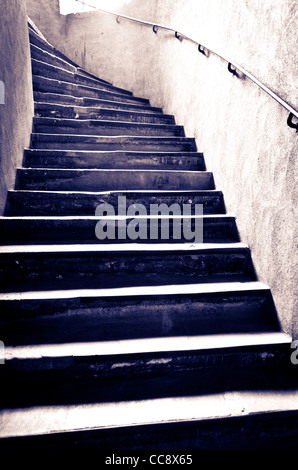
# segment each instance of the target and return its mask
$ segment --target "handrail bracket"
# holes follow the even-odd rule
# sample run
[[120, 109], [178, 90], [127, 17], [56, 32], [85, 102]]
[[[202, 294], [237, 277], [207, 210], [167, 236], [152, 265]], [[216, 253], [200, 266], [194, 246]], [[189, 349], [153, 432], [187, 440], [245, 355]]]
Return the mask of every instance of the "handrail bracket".
[[288, 117], [287, 122], [288, 126], [291, 128], [297, 129], [296, 130], [297, 134], [298, 132], [298, 121], [297, 123], [293, 123], [293, 120], [294, 114], [291, 112]]
[[236, 69], [233, 69], [232, 66], [231, 62], [228, 63], [228, 68], [229, 72], [238, 78], [239, 78], [239, 74], [237, 73]]
[[198, 44], [198, 51], [204, 55], [206, 56], [206, 52], [205, 51], [201, 45], [202, 44]]

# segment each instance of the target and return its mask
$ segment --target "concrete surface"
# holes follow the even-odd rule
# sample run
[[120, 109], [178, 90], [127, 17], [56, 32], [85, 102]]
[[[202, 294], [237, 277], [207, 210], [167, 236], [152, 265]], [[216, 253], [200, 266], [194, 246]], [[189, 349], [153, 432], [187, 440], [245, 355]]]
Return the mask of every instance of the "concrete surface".
[[[118, 86], [130, 89], [137, 95], [149, 98], [152, 105], [163, 107], [165, 112], [175, 115], [178, 124], [185, 125], [186, 135], [196, 137], [198, 151], [204, 151], [208, 171], [213, 170], [217, 187], [224, 190], [227, 209], [235, 211], [241, 238], [251, 246], [255, 266], [259, 279], [271, 287], [283, 329], [298, 338], [298, 308], [295, 300], [296, 280], [295, 240], [297, 232], [295, 213], [297, 194], [295, 182], [297, 139], [295, 132], [286, 125], [288, 113], [247, 79], [238, 79], [227, 72], [227, 64], [211, 54], [206, 58], [198, 52], [196, 46], [186, 41], [179, 41], [170, 33], [159, 31], [155, 35], [151, 29], [122, 20], [117, 24], [115, 17], [100, 13], [83, 13], [60, 18], [57, 27], [46, 16], [39, 13], [40, 21], [37, 16], [32, 18], [55, 45], [85, 68]], [[207, 0], [153, 0], [146, 2], [132, 1], [123, 8], [122, 13], [173, 27], [239, 63], [295, 107], [297, 100], [295, 93], [295, 78], [297, 74], [296, 37], [297, 12], [295, 0]], [[45, 2], [57, 5], [57, 0], [51, 2], [28, 0], [31, 12], [42, 11]], [[64, 20], [64, 29], [60, 26]]]
[[32, 127], [33, 105], [32, 80], [26, 10], [26, 6], [22, 0], [3, 0], [1, 4], [0, 27], [0, 85], [2, 81], [0, 96], [0, 214], [3, 214], [7, 194], [7, 190], [14, 188], [16, 167], [21, 166], [23, 155], [24, 147], [28, 146]]

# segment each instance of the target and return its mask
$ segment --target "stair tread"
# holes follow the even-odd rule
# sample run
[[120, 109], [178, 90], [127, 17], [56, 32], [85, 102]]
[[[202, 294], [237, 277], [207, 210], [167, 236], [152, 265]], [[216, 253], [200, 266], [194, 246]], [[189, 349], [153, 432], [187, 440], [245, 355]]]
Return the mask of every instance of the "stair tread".
[[[115, 144], [128, 143], [132, 142], [152, 144], [167, 143], [171, 144], [180, 143], [190, 143], [194, 145], [194, 139], [189, 137], [179, 136], [152, 136], [148, 137], [140, 135], [106, 135], [108, 136], [89, 134], [73, 134], [51, 133], [42, 133], [32, 133], [32, 141], [57, 142], [64, 142], [69, 143], [82, 141], [83, 142]], [[45, 146], [44, 150], [48, 150]]]
[[134, 151], [112, 150], [110, 151], [90, 150], [78, 150], [40, 149], [25, 149], [26, 153], [36, 154], [43, 153], [47, 154], [47, 153], [51, 154], [55, 156], [60, 154], [65, 155], [72, 155], [97, 154], [99, 155], [106, 154], [112, 157], [116, 154], [123, 155], [141, 155], [148, 156], [146, 155], [168, 156], [181, 156], [190, 157], [203, 156], [202, 152], [192, 151], [188, 152], [182, 151]]
[[[47, 127], [53, 128], [53, 130], [61, 128], [69, 127], [70, 131], [74, 128], [82, 128], [82, 131], [89, 127], [93, 129], [105, 127], [119, 128], [127, 126], [132, 129], [136, 129], [138, 128], [151, 130], [156, 129], [161, 129], [176, 130], [182, 133], [183, 127], [175, 124], [153, 123], [134, 122], [122, 120], [114, 120], [84, 119], [69, 119], [63, 118], [43, 117], [34, 118], [35, 129], [41, 126], [42, 128]], [[43, 130], [41, 133], [45, 133]]]
[[132, 355], [136, 354], [165, 353], [189, 351], [200, 351], [226, 349], [236, 349], [248, 347], [275, 345], [290, 345], [292, 340], [290, 336], [282, 332], [267, 332], [265, 333], [248, 333], [190, 336], [162, 337], [108, 341], [77, 343], [47, 344], [37, 345], [15, 346], [6, 346], [4, 353], [5, 361], [24, 359], [34, 359], [49, 357], [78, 357]]
[[9, 190], [10, 193], [23, 194], [27, 194], [31, 193], [44, 195], [45, 194], [65, 195], [69, 194], [88, 195], [119, 195], [117, 194], [132, 195], [136, 194], [143, 195], [156, 195], [160, 194], [167, 195], [180, 195], [178, 194], [187, 195], [212, 194], [222, 193], [222, 191], [218, 189], [211, 189], [189, 190], [185, 190], [181, 189], [177, 190], [165, 190], [161, 189], [156, 190], [152, 189], [148, 190], [121, 190], [99, 191], [93, 191], [63, 190], [59, 191], [49, 190], [35, 190], [17, 189]]
[[[45, 216], [47, 215], [30, 216], [26, 215], [22, 216], [0, 216], [0, 222], [19, 221], [27, 220], [28, 221], [41, 221], [45, 220], [54, 221], [59, 220], [63, 221], [90, 220], [98, 220], [103, 218], [101, 216], [81, 215], [83, 216], [68, 215], [62, 216], [58, 215], [53, 215]], [[205, 219], [227, 219], [235, 218], [235, 215], [232, 213], [228, 213], [224, 214], [214, 214], [192, 215], [175, 215], [177, 216], [170, 215], [148, 216], [138, 215], [129, 216], [125, 215], [105, 216], [105, 220], [124, 220], [133, 218], [136, 219], [163, 219], [161, 218], [170, 219], [178, 218]]]
[[125, 99], [125, 102], [137, 102], [146, 104], [150, 105], [149, 100], [145, 98], [135, 97], [135, 96], [117, 92], [117, 90], [98, 88], [90, 85], [86, 85], [48, 77], [32, 74], [33, 84], [33, 91], [42, 91], [39, 89], [41, 84], [45, 85], [51, 89], [54, 87], [55, 90], [61, 88], [75, 90], [81, 93], [86, 93], [86, 95], [83, 94], [82, 97], [89, 97], [88, 93], [93, 93], [99, 95], [105, 95], [112, 98], [112, 97], [117, 98], [121, 101]]
[[11, 410], [7, 409], [3, 410], [0, 415], [1, 428], [0, 437], [25, 436], [73, 431], [93, 430], [102, 428], [121, 427], [170, 422], [198, 421], [239, 416], [246, 416], [259, 413], [275, 412], [298, 409], [298, 390], [287, 391], [281, 390], [277, 391], [232, 391], [223, 393], [188, 397], [157, 398], [148, 400], [57, 406], [40, 406], [29, 408]]
[[230, 252], [234, 250], [239, 251], [248, 250], [248, 246], [246, 244], [239, 242], [234, 243], [188, 243], [174, 244], [170, 243], [150, 245], [141, 243], [121, 244], [80, 244], [58, 245], [12, 245], [0, 246], [0, 254], [37, 253], [43, 254], [50, 253], [62, 253], [66, 254], [77, 253], [106, 253], [133, 252], [137, 253], [154, 252], [158, 253], [167, 252], [192, 254], [209, 251], [218, 251], [222, 252], [225, 251]]
[[[52, 103], [50, 102], [35, 101], [35, 108], [40, 109], [45, 109], [49, 111], [49, 115], [54, 110], [73, 110], [78, 113], [86, 111], [86, 115], [89, 112], [97, 112], [100, 114], [118, 114], [120, 113], [124, 115], [134, 115], [142, 117], [143, 116], [148, 117], [152, 116], [152, 112], [150, 112], [150, 108], [143, 107], [141, 110], [137, 108], [137, 109], [129, 111], [125, 110], [118, 110], [106, 108], [103, 107], [99, 108], [95, 106], [85, 106], [81, 105]], [[158, 113], [155, 117], [163, 119], [168, 118], [174, 118], [173, 115], [168, 114]], [[50, 115], [46, 117], [51, 117]]]
[[89, 134], [71, 134], [53, 133], [35, 132], [31, 134], [33, 139], [41, 139], [52, 140], [53, 138], [61, 140], [66, 139], [66, 140], [82, 138], [101, 140], [104, 141], [106, 140], [111, 142], [119, 140], [120, 141], [138, 140], [143, 141], [152, 141], [161, 142], [165, 141], [174, 142], [194, 142], [194, 138], [190, 137], [178, 136], [148, 136], [150, 137], [134, 135], [130, 136], [123, 135], [113, 136], [101, 136]]
[[166, 285], [158, 286], [140, 286], [103, 289], [73, 289], [63, 290], [41, 291], [16, 292], [0, 293], [0, 301], [29, 300], [58, 299], [97, 297], [112, 297], [135, 296], [177, 295], [198, 294], [236, 293], [240, 292], [271, 291], [267, 285], [257, 281], [251, 281], [249, 282], [231, 282], [203, 284]]
[[[116, 109], [143, 110], [149, 113], [162, 114], [162, 109], [159, 107], [154, 107], [149, 105], [145, 103], [141, 104], [112, 101], [105, 99], [101, 99], [94, 97], [80, 97], [74, 96], [67, 94], [62, 94], [51, 92], [42, 92], [34, 91], [34, 98], [37, 103], [48, 104], [57, 104], [61, 106], [59, 100], [66, 101], [68, 106], [68, 103], [83, 105], [88, 106], [92, 103], [92, 107], [96, 107], [96, 109]], [[41, 101], [37, 99], [40, 97]]]
[[146, 138], [148, 131], [148, 136], [157, 135], [152, 132], [159, 132], [161, 136], [163, 135], [184, 136], [184, 130], [183, 126], [173, 124], [161, 123], [148, 123], [117, 120], [84, 119], [71, 119], [51, 117], [40, 117], [34, 118], [33, 122], [35, 133], [50, 133], [63, 134], [68, 131], [73, 134], [77, 131], [78, 133], [88, 135], [98, 135], [99, 132], [112, 133], [109, 135], [119, 135], [115, 132], [136, 132], [137, 134], [141, 132], [146, 132]]

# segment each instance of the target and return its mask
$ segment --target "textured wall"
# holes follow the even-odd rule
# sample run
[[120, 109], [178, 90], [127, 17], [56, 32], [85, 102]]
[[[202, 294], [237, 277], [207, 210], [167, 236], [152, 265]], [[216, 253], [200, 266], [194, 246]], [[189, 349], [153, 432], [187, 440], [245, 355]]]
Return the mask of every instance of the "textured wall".
[[0, 104], [0, 214], [2, 214], [5, 206], [7, 190], [13, 188], [15, 180], [15, 173], [16, 167], [21, 166], [24, 147], [28, 146], [32, 127], [33, 104], [32, 81], [27, 20], [25, 4], [22, 0], [2, 0], [1, 4], [0, 25], [0, 79], [4, 84], [4, 104]]
[[59, 44], [61, 39], [65, 33], [65, 17], [60, 14], [59, 0], [25, 0], [28, 15], [49, 42], [54, 45]]
[[[173, 34], [160, 31], [156, 35], [150, 29], [121, 20], [119, 25], [114, 18], [102, 13], [84, 13], [65, 17], [65, 26], [56, 37], [55, 45], [89, 70], [116, 85], [131, 89], [136, 95], [149, 97], [153, 105], [162, 106], [166, 112], [175, 114], [178, 124], [184, 124], [187, 135], [196, 137], [198, 150], [204, 152], [208, 170], [213, 170], [217, 187], [223, 189], [228, 210], [235, 212], [242, 241], [251, 247], [257, 274], [260, 280], [271, 286], [282, 327], [298, 339], [298, 309], [295, 303], [296, 276], [295, 240], [297, 236], [295, 213], [297, 202], [297, 192], [295, 179], [297, 144], [297, 134], [286, 125], [288, 113], [247, 79], [240, 80], [228, 73], [226, 64], [212, 54], [206, 57], [199, 53], [194, 44], [173, 38]], [[296, 36], [296, 0], [152, 0], [145, 2], [134, 0], [123, 9], [123, 13], [174, 27], [242, 65], [291, 104], [297, 106], [295, 79], [297, 75]], [[37, 20], [37, 24], [46, 35], [46, 29]]]

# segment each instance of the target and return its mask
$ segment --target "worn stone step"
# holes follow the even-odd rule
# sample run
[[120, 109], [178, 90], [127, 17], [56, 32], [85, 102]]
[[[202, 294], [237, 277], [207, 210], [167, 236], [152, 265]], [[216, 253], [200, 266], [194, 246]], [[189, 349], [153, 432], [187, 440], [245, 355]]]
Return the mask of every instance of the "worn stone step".
[[33, 87], [34, 91], [55, 93], [64, 94], [72, 94], [77, 97], [88, 97], [99, 98], [107, 100], [120, 102], [131, 103], [135, 103], [150, 104], [149, 100], [145, 99], [114, 92], [107, 90], [103, 90], [89, 86], [72, 83], [34, 75], [32, 76], [33, 82]]
[[62, 59], [65, 64], [65, 62], [73, 67], [78, 71], [76, 72], [85, 76], [89, 76], [97, 81], [113, 86], [110, 82], [96, 76], [89, 72], [85, 70], [79, 65], [53, 46], [47, 41], [40, 37], [35, 31], [29, 30], [30, 47], [37, 47], [45, 53], [48, 53], [59, 59]]
[[[127, 229], [133, 220], [138, 223], [138, 229], [143, 237], [138, 240], [144, 243], [178, 243], [195, 239], [195, 235], [200, 238], [202, 242], [221, 242], [225, 243], [239, 241], [239, 236], [237, 231], [235, 217], [228, 215], [213, 216], [207, 215], [181, 219], [175, 219], [171, 216], [163, 218], [153, 217], [149, 218], [137, 217], [122, 217], [118, 219], [110, 216], [107, 223], [115, 227], [115, 238], [97, 239], [95, 228], [100, 220], [104, 224], [106, 219], [89, 216], [62, 216], [4, 217], [0, 217], [0, 244], [14, 244], [75, 243], [119, 243], [119, 235], [124, 226], [127, 234]], [[131, 238], [121, 239], [121, 243], [131, 243]], [[153, 238], [150, 233], [156, 231]], [[187, 224], [187, 232], [184, 230]], [[179, 212], [183, 213], [182, 207]]]
[[50, 150], [26, 149], [24, 153], [23, 167], [30, 168], [37, 168], [92, 169], [96, 168], [105, 169], [110, 169], [114, 168], [123, 169], [151, 169], [194, 170], [205, 171], [204, 154], [196, 152], [136, 152], [114, 151], [108, 152], [84, 151]]
[[197, 335], [254, 333], [279, 331], [279, 325], [270, 290], [267, 286], [258, 282], [227, 282], [229, 283], [175, 285], [103, 289], [74, 289], [65, 291], [43, 291], [11, 293], [0, 294], [0, 316], [1, 338], [6, 346], [13, 345], [64, 343], [91, 341], [115, 341], [129, 339], [173, 337], [181, 335], [192, 336]]
[[31, 56], [32, 58], [60, 68], [71, 72], [74, 73], [77, 71], [77, 67], [64, 60], [51, 52], [47, 51], [36, 45], [31, 43], [30, 46]]
[[70, 190], [87, 191], [125, 190], [178, 189], [187, 189], [191, 190], [204, 189], [214, 189], [213, 175], [209, 172], [196, 172], [177, 170], [134, 170], [134, 177], [131, 178], [131, 170], [99, 170], [95, 169], [91, 170], [71, 169], [23, 169], [17, 169], [16, 189], [47, 190]]
[[8, 196], [5, 215], [9, 216], [50, 215], [62, 215], [66, 216], [77, 215], [95, 215], [95, 211], [98, 205], [102, 203], [110, 204], [114, 207], [116, 216], [118, 213], [118, 200], [119, 196], [126, 196], [127, 206], [134, 204], [142, 204], [149, 213], [150, 208], [150, 204], [166, 204], [170, 206], [173, 204], [192, 204], [192, 208], [196, 204], [203, 204], [203, 214], [225, 214], [225, 207], [222, 192], [217, 190], [187, 191], [158, 191], [116, 192], [98, 192], [42, 191], [16, 190], [8, 191]]
[[147, 137], [154, 136], [185, 137], [183, 126], [160, 124], [150, 124], [134, 122], [129, 122], [102, 120], [76, 119], [65, 119], [40, 117], [38, 118], [33, 118], [33, 124], [34, 132], [38, 133], [55, 134], [89, 135], [110, 136], [122, 136], [126, 135]]
[[137, 122], [151, 124], [175, 124], [174, 116], [147, 112], [145, 109], [134, 111], [117, 110], [94, 107], [77, 106], [69, 104], [70, 105], [61, 105], [54, 103], [43, 103], [35, 102], [35, 117], [50, 117], [72, 119], [92, 119], [114, 121], [133, 122]]
[[143, 112], [153, 114], [162, 114], [162, 109], [157, 107], [153, 107], [145, 103], [140, 104], [134, 103], [128, 103], [98, 99], [96, 98], [80, 97], [76, 97], [71, 95], [63, 94], [52, 93], [34, 92], [34, 96], [35, 102], [45, 105], [47, 104], [58, 105], [71, 106], [90, 107], [100, 109], [113, 109], [123, 111]]
[[197, 152], [195, 138], [177, 137], [163, 137], [123, 136], [100, 136], [82, 135], [60, 134], [51, 134], [31, 133], [31, 147], [36, 149], [79, 150], [85, 150], [110, 151], [117, 150], [140, 151], [181, 152]]
[[[138, 466], [141, 459], [155, 463], [158, 457], [158, 451], [163, 453], [160, 461], [164, 462], [170, 450], [173, 454], [169, 462], [174, 462], [178, 449], [186, 452], [180, 462], [200, 462], [201, 456], [193, 451], [202, 451], [269, 450], [274, 451], [295, 450], [297, 440], [297, 421], [298, 413], [295, 393], [285, 393], [282, 389], [279, 393], [275, 391], [266, 394], [254, 393], [249, 394], [228, 392], [218, 396], [218, 402], [214, 401], [214, 396], [162, 400], [157, 399], [144, 402], [125, 402], [87, 406], [83, 404], [70, 406], [40, 407], [3, 411], [0, 419], [4, 429], [0, 441], [1, 456], [8, 457], [13, 462], [16, 455], [36, 455], [36, 448], [44, 456], [52, 457], [57, 451], [61, 455], [67, 453], [92, 451], [98, 457], [100, 451], [104, 455], [102, 461], [112, 465], [112, 461], [118, 465], [123, 462], [132, 466]], [[217, 410], [217, 404], [223, 405], [218, 416], [205, 416], [194, 418], [199, 414], [192, 410]], [[118, 423], [103, 425], [103, 416], [119, 417]], [[245, 454], [246, 462], [255, 463], [255, 452]], [[225, 451], [215, 454], [221, 461], [231, 459]], [[117, 449], [131, 452], [131, 456], [125, 456], [113, 453]], [[152, 420], [145, 424], [145, 409]], [[278, 407], [279, 402], [285, 411], [281, 411]], [[235, 403], [241, 405], [235, 410]], [[287, 402], [292, 403], [287, 410]], [[137, 418], [129, 420], [128, 416]], [[187, 454], [191, 448], [193, 453]], [[32, 423], [37, 423], [36, 429]]]
[[50, 78], [64, 82], [89, 86], [93, 88], [97, 88], [101, 90], [105, 90], [129, 96], [133, 96], [132, 92], [105, 83], [90, 77], [77, 74], [76, 69], [71, 71], [62, 68], [55, 65], [45, 63], [43, 61], [32, 58], [31, 62], [33, 75]]
[[[281, 333], [238, 334], [195, 336], [182, 336], [166, 338], [150, 338], [138, 340], [128, 340], [58, 344], [47, 344], [9, 347], [5, 348], [5, 367], [0, 370], [2, 387], [2, 398], [5, 408], [45, 405], [69, 405], [83, 403], [119, 402], [133, 400], [142, 401], [146, 399], [195, 396], [213, 393], [216, 400], [216, 394], [233, 392], [252, 391], [276, 393], [278, 389], [287, 390], [297, 407], [298, 395], [297, 377], [289, 362], [291, 353], [289, 337]], [[214, 417], [215, 410], [204, 410], [209, 418]], [[286, 409], [292, 409], [288, 399]], [[227, 335], [231, 341], [227, 345]], [[274, 381], [274, 373], [279, 376]], [[222, 403], [216, 403], [220, 409]], [[117, 415], [112, 418], [117, 421]]]
[[0, 288], [2, 292], [11, 291], [66, 289], [72, 289], [79, 283], [81, 287], [91, 288], [120, 287], [139, 285], [157, 285], [208, 282], [249, 281], [255, 280], [255, 274], [252, 263], [250, 251], [246, 246], [240, 243], [217, 244], [195, 243], [191, 245], [186, 243], [178, 244], [145, 244], [141, 243], [121, 244], [103, 244], [58, 245], [26, 245], [4, 246], [0, 247]]
[[70, 64], [76, 67], [79, 65], [77, 64], [58, 50], [46, 40], [45, 40], [33, 30], [29, 29], [29, 37], [30, 45], [32, 44], [40, 48], [45, 51], [57, 56], [57, 57], [61, 58]]

